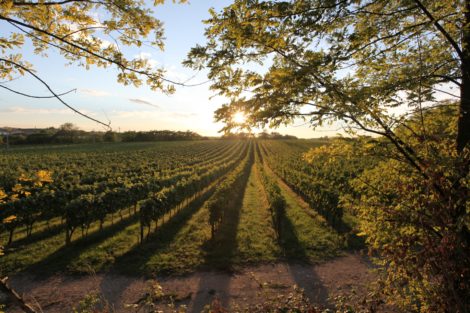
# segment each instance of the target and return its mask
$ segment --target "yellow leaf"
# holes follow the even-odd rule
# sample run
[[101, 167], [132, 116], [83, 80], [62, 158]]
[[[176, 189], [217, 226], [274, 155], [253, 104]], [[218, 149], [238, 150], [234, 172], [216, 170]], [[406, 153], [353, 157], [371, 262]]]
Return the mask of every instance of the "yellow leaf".
[[3, 199], [7, 198], [7, 195], [3, 189], [0, 189], [0, 203], [3, 202]]
[[23, 186], [19, 184], [15, 184], [15, 185], [12, 189], [13, 192], [19, 192], [23, 190]]
[[15, 215], [11, 215], [3, 219], [3, 223], [6, 224], [13, 222], [17, 217]]
[[53, 182], [52, 176], [52, 172], [51, 171], [43, 170], [39, 170], [37, 173], [37, 177], [40, 182]]
[[23, 173], [22, 173], [19, 178], [18, 180], [20, 181], [24, 181], [27, 182], [32, 180], [28, 177]]

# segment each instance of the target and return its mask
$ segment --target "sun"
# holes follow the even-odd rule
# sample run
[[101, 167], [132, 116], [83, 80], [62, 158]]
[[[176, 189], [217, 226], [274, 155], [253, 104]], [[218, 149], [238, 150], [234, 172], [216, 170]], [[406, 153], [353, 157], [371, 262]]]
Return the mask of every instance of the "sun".
[[247, 118], [245, 114], [244, 113], [239, 111], [240, 112], [237, 112], [232, 115], [232, 119], [235, 123], [240, 124], [241, 124], [245, 123]]

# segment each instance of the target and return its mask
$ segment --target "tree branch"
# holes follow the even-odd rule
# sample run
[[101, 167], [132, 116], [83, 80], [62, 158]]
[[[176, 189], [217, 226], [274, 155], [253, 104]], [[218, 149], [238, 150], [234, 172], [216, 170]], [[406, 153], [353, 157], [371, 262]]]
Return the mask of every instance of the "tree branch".
[[51, 5], [61, 5], [74, 2], [81, 2], [96, 3], [100, 3], [102, 2], [98, 2], [83, 0], [65, 0], [61, 1], [57, 1], [41, 2], [18, 1], [14, 1], [13, 4], [13, 5], [20, 6], [41, 6], [46, 5], [44, 6]]
[[7, 282], [8, 278], [6, 277], [1, 279], [0, 280], [0, 290], [8, 295], [16, 304], [20, 306], [23, 311], [27, 313], [37, 313], [37, 311], [24, 301], [24, 299], [14, 290], [9, 286]]
[[[29, 24], [0, 15], [0, 20], [4, 20], [16, 25], [17, 26], [19, 25], [46, 35], [66, 44], [72, 47], [88, 54], [92, 56], [116, 65], [123, 70], [126, 70], [138, 74], [146, 76], [149, 78], [158, 78], [167, 83], [179, 86], [188, 87], [193, 87], [202, 85], [208, 82], [206, 81], [201, 83], [191, 84], [186, 84], [168, 79], [163, 76], [155, 74], [150, 73], [146, 71], [138, 70], [125, 65], [117, 60], [114, 60], [87, 49], [73, 42], [67, 40], [52, 33]], [[44, 40], [38, 39], [47, 44], [63, 50], [67, 52], [72, 53], [68, 50], [64, 48]], [[30, 33], [26, 31], [22, 30], [29, 35], [38, 38]]]
[[[28, 94], [21, 92], [15, 90], [10, 88], [3, 85], [0, 85], [0, 88], [3, 88], [9, 91], [23, 96], [32, 98], [41, 99], [56, 98], [56, 96], [36, 96]], [[60, 94], [56, 94], [59, 96], [62, 96], [68, 94], [77, 90], [76, 88], [73, 89], [68, 91]]]
[[[371, 111], [366, 109], [373, 119], [385, 131], [378, 133], [389, 139], [403, 155], [407, 160], [425, 179], [429, 179], [429, 177], [422, 167], [422, 161], [414, 150], [404, 142], [385, 124], [383, 120]], [[357, 102], [342, 91], [335, 84], [327, 82], [319, 75], [311, 71], [308, 71], [316, 81], [328, 91], [330, 91], [338, 96], [340, 101], [357, 105]], [[277, 53], [300, 68], [304, 68], [304, 65], [294, 60], [288, 55], [282, 51], [263, 42], [249, 38], [245, 38], [260, 45], [268, 48]], [[366, 127], [352, 113], [349, 118], [355, 123], [365, 130], [370, 132], [370, 129]], [[372, 130], [372, 133], [377, 133], [377, 131]]]
[[420, 0], [413, 0], [434, 25], [444, 36], [454, 49], [459, 56], [462, 61], [464, 57], [463, 53], [458, 44], [450, 35], [439, 23], [439, 21], [435, 19], [433, 15], [427, 9], [422, 3]]
[[50, 91], [54, 98], [57, 98], [60, 102], [73, 111], [78, 114], [86, 118], [104, 126], [109, 130], [111, 130], [110, 123], [107, 124], [92, 117], [79, 111], [68, 104], [61, 98], [59, 94], [55, 93], [48, 84], [31, 70], [24, 66], [20, 64], [10, 60], [2, 58], [0, 58], [0, 61], [4, 61], [2, 62], [8, 63], [24, 71], [28, 72], [28, 73], [39, 81]]

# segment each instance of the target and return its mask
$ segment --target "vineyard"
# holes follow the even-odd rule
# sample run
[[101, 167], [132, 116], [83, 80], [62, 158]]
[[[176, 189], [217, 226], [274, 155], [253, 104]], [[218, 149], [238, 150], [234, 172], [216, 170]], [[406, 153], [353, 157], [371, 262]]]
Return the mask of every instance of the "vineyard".
[[338, 206], [338, 192], [315, 178], [315, 168], [303, 161], [302, 154], [312, 147], [324, 143], [320, 141], [288, 140], [208, 140], [200, 141], [146, 143], [126, 143], [39, 148], [20, 148], [0, 153], [0, 161], [3, 165], [0, 184], [2, 229], [1, 238], [5, 254], [0, 260], [1, 275], [9, 275], [21, 272], [47, 274], [58, 272], [75, 273], [91, 273], [111, 270], [128, 274], [179, 274], [207, 268], [232, 269], [242, 265], [291, 260], [306, 262], [318, 262], [341, 254], [352, 242], [353, 218]]

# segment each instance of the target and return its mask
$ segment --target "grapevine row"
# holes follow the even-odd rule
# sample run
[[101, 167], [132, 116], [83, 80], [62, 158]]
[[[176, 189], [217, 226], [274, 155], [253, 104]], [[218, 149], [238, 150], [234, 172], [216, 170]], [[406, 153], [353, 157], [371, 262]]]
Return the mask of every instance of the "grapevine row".
[[315, 209], [321, 215], [326, 219], [329, 224], [338, 229], [343, 226], [342, 218], [343, 216], [343, 210], [339, 204], [339, 195], [337, 191], [333, 190], [331, 186], [315, 178], [314, 176], [307, 174], [302, 170], [304, 165], [299, 161], [297, 157], [283, 153], [286, 149], [279, 148], [274, 150], [272, 146], [279, 143], [271, 143], [262, 142], [261, 146], [263, 157], [268, 163], [270, 167], [283, 181], [306, 201], [310, 207]]
[[206, 204], [209, 211], [209, 223], [211, 227], [211, 235], [213, 239], [217, 231], [224, 221], [226, 215], [225, 212], [235, 209], [237, 201], [233, 201], [242, 193], [245, 186], [246, 178], [248, 177], [254, 156], [253, 151], [253, 143], [250, 141], [248, 154], [241, 164], [236, 167], [234, 171], [227, 176], [223, 180], [217, 187], [212, 197], [208, 200]]

